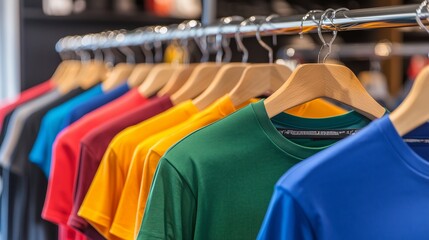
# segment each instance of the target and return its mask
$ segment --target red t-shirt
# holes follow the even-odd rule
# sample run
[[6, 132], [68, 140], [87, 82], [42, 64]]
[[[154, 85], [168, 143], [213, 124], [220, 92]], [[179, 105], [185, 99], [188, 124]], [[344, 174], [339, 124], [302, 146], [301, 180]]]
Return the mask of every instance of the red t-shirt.
[[20, 105], [33, 99], [53, 89], [54, 88], [54, 84], [49, 80], [24, 91], [14, 100], [11, 102], [7, 103], [4, 105], [0, 106], [0, 129], [2, 128], [4, 119], [6, 115]]
[[[56, 138], [53, 148], [53, 153], [51, 167], [51, 173], [48, 185], [44, 207], [42, 214], [42, 218], [57, 224], [62, 228], [67, 228], [67, 222], [73, 206], [73, 198], [74, 182], [77, 171], [79, 156], [79, 150], [80, 140], [87, 132], [111, 119], [126, 113], [146, 103], [147, 99], [140, 95], [136, 89], [88, 114], [62, 131]], [[71, 229], [67, 231], [63, 229], [60, 231], [67, 234], [60, 237], [60, 239], [75, 239], [80, 234]]]
[[69, 226], [83, 233], [91, 239], [103, 239], [102, 235], [98, 233], [95, 229], [82, 218], [77, 215], [80, 207], [95, 175], [102, 158], [111, 140], [121, 131], [130, 126], [135, 125], [160, 113], [167, 110], [173, 106], [169, 97], [160, 97], [149, 100], [146, 104], [136, 108], [128, 113], [113, 119], [88, 132], [81, 140], [80, 149], [80, 155], [78, 171], [75, 182], [73, 209], [70, 215], [68, 223]]

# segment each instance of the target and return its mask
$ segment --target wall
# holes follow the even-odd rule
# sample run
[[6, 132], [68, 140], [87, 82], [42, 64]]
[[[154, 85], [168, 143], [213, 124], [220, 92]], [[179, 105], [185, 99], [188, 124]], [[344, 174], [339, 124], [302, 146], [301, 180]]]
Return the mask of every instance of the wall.
[[19, 1], [12, 0], [0, 0], [0, 101], [4, 101], [13, 98], [19, 92], [20, 74], [20, 59], [19, 44], [20, 40], [19, 13]]

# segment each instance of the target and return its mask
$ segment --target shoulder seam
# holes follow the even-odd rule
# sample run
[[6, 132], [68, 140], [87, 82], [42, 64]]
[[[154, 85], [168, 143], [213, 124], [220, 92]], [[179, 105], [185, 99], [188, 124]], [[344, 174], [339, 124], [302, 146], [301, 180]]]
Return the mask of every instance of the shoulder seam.
[[[176, 167], [172, 164], [170, 160], [164, 157], [162, 158], [167, 162], [169, 166], [173, 168], [177, 173], [185, 184], [191, 193], [194, 199], [197, 200], [196, 196], [187, 180], [187, 179], [182, 176]], [[162, 160], [163, 159], [159, 160], [162, 161]]]

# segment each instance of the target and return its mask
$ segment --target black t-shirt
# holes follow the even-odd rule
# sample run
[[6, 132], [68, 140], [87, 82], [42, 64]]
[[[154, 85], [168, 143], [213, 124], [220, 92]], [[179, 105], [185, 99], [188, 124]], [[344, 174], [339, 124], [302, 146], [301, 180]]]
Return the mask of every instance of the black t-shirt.
[[11, 117], [14, 112], [16, 108], [14, 109], [7, 114], [6, 115], [4, 118], [3, 123], [3, 127], [1, 128], [0, 135], [0, 146], [1, 146], [5, 137], [7, 130], [8, 125], [10, 121]]
[[[0, 135], [0, 146], [2, 145], [4, 138], [6, 134], [7, 128], [10, 121], [12, 115], [16, 108], [15, 108], [7, 114], [4, 118], [3, 123], [3, 127], [1, 128]], [[5, 187], [4, 184], [2, 174], [3, 176], [3, 172], [0, 168], [1, 187], [0, 195], [0, 199], [3, 195], [3, 188]], [[1, 224], [2, 218], [0, 217], [0, 225], [1, 227]], [[1, 206], [0, 208], [0, 216], [3, 215], [1, 213]], [[1, 203], [1, 198], [0, 201]], [[0, 231], [1, 233], [1, 228]], [[2, 239], [1, 237], [0, 239]]]
[[25, 120], [23, 129], [19, 137], [15, 148], [12, 154], [10, 170], [3, 169], [3, 182], [5, 186], [1, 203], [1, 211], [2, 215], [1, 226], [1, 231], [2, 239], [34, 240], [45, 239], [58, 239], [58, 233], [57, 226], [42, 219], [41, 214], [45, 197], [47, 185], [47, 180], [42, 171], [36, 166], [29, 161], [28, 157], [37, 136], [43, 116], [51, 109], [67, 101], [83, 92], [83, 89], [77, 88], [44, 106], [32, 114]]

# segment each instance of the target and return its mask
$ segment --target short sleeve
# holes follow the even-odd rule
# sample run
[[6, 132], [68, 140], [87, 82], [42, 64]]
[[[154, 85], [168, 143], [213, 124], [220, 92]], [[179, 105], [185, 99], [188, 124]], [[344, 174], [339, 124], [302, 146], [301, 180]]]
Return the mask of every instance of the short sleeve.
[[139, 234], [137, 239], [141, 240], [156, 239], [174, 239], [178, 240], [185, 239], [193, 239], [193, 231], [195, 222], [196, 206], [196, 200], [189, 186], [183, 178], [167, 159], [163, 158], [161, 160], [154, 178], [150, 195], [148, 200]]
[[273, 240], [277, 239], [292, 240], [311, 240], [315, 239], [310, 223], [307, 217], [301, 207], [289, 192], [277, 186], [272, 198], [267, 212], [257, 239], [260, 240]]
[[[122, 187], [124, 184], [124, 178], [120, 177], [124, 174], [118, 166], [117, 155], [113, 149], [109, 147], [102, 160], [94, 178], [78, 212], [78, 216], [82, 217], [107, 239], [111, 239], [110, 229], [115, 213], [117, 205], [122, 192]], [[105, 200], [109, 198], [109, 202]]]

